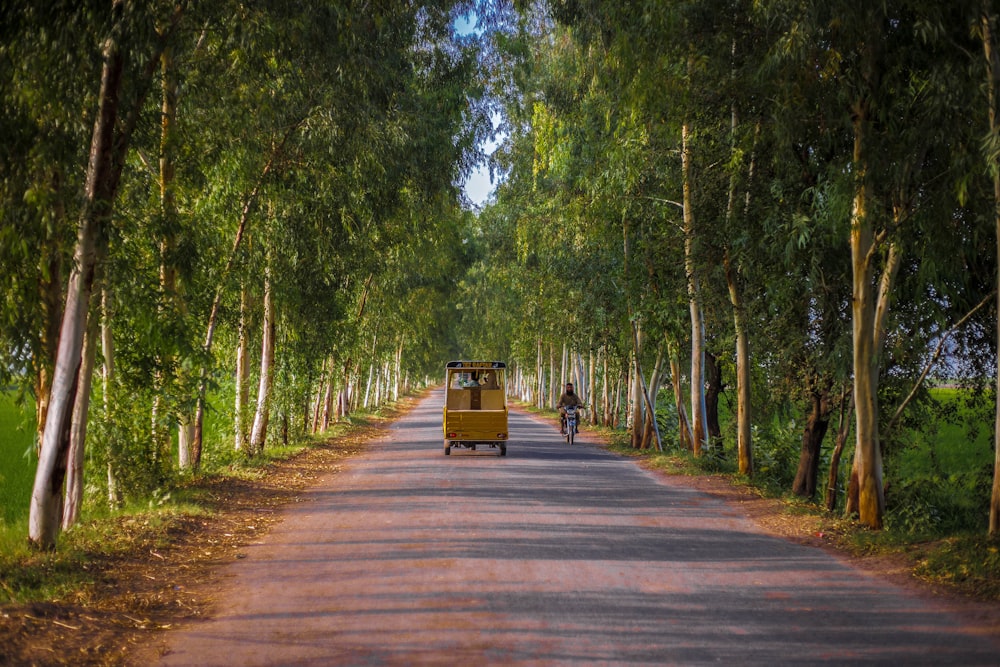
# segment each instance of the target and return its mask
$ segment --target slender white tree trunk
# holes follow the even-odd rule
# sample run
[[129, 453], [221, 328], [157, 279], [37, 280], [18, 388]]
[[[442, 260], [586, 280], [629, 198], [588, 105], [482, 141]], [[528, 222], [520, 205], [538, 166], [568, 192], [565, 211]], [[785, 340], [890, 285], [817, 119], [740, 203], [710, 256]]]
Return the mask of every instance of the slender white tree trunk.
[[671, 380], [678, 419], [679, 438], [681, 447], [688, 450], [693, 450], [693, 440], [685, 407], [681, 381], [681, 368], [678, 348], [668, 336], [667, 343], [667, 351], [671, 375]]
[[374, 378], [375, 365], [373, 360], [369, 365], [369, 369], [368, 378], [366, 385], [363, 405], [366, 410], [369, 406], [369, 400], [371, 393], [372, 386]]
[[[750, 374], [749, 340], [738, 266], [732, 257], [729, 247], [725, 247], [723, 264], [733, 315], [734, 331], [736, 339], [737, 419], [737, 455], [739, 472], [744, 475], [753, 475], [753, 464]], [[738, 180], [739, 170], [734, 167], [731, 174], [726, 216], [728, 229], [734, 229], [736, 222]], [[731, 154], [735, 161], [737, 157], [736, 137], [739, 119], [736, 103], [731, 105]], [[753, 179], [754, 165], [754, 155], [761, 127], [758, 122], [755, 134], [754, 145], [749, 168], [748, 181]], [[748, 186], [743, 208], [744, 220], [749, 209], [750, 191]], [[732, 49], [735, 57], [736, 47], [735, 40]]]
[[632, 448], [639, 448], [641, 444], [643, 423], [643, 414], [642, 381], [640, 372], [642, 347], [645, 341], [645, 337], [641, 327], [636, 325], [633, 350], [633, 363], [631, 371], [631, 384], [630, 397], [631, 415], [629, 420], [630, 424], [630, 437]]
[[[54, 365], [58, 350], [59, 332], [62, 316], [62, 280], [63, 266], [62, 255], [54, 238], [44, 244], [39, 264], [40, 272], [39, 291], [42, 296], [42, 313], [44, 325], [39, 347], [41, 351], [34, 360], [35, 368], [36, 422], [35, 453], [38, 456], [43, 438]], [[56, 220], [63, 222], [65, 218], [64, 207], [57, 205]], [[60, 230], [63, 225], [56, 225]]]
[[594, 350], [590, 350], [590, 367], [587, 382], [587, 402], [590, 403], [590, 422], [591, 426], [597, 425], [597, 354]]
[[601, 349], [602, 375], [602, 379], [601, 388], [602, 392], [601, 407], [601, 416], [603, 425], [607, 426], [611, 426], [611, 402], [610, 391], [612, 385], [608, 367], [608, 352], [603, 346]]
[[568, 348], [566, 342], [563, 342], [561, 359], [560, 360], [560, 380], [559, 391], [560, 395], [568, 380], [570, 380], [568, 372]]
[[74, 405], [68, 457], [68, 466], [62, 520], [62, 529], [67, 530], [78, 522], [84, 494], [84, 457], [93, 372], [100, 333], [100, 316], [96, 308], [96, 298], [92, 297], [93, 306], [88, 311], [88, 325], [83, 344], [79, 385]]
[[[101, 301], [101, 342], [103, 362], [102, 371], [103, 415], [106, 422], [110, 420], [111, 408], [111, 397], [114, 375], [114, 348], [111, 328], [112, 310], [112, 299], [108, 283], [107, 274], [102, 286]], [[117, 507], [120, 501], [117, 482], [114, 469], [112, 446], [109, 442], [106, 454], [107, 462], [107, 476], [108, 502], [111, 507]]]
[[536, 377], [538, 382], [537, 387], [537, 400], [536, 407], [540, 409], [544, 408], [544, 398], [546, 394], [545, 387], [545, 375], [543, 359], [542, 342], [541, 336], [539, 337], [537, 343]]
[[245, 284], [241, 284], [240, 295], [240, 314], [238, 326], [238, 338], [236, 356], [234, 421], [234, 450], [239, 451], [245, 450], [247, 443], [247, 428], [246, 423], [248, 415], [249, 395], [249, 366], [248, 362], [249, 346], [249, 327], [248, 323], [249, 301], [248, 291]]
[[65, 478], [72, 414], [78, 383], [87, 310], [94, 281], [98, 238], [111, 213], [117, 185], [113, 181], [113, 140], [119, 105], [119, 98], [124, 60], [120, 47], [113, 37], [104, 44], [104, 58], [98, 111], [93, 129], [85, 190], [85, 199], [79, 225], [60, 332], [58, 351], [51, 389], [49, 405], [29, 510], [29, 542], [40, 548], [54, 548], [61, 524], [62, 486]]
[[559, 390], [557, 370], [556, 368], [555, 343], [550, 341], [549, 358], [549, 401], [548, 405], [549, 409], [554, 409], [555, 406], [561, 393]]
[[737, 414], [737, 451], [739, 472], [744, 475], [753, 475], [753, 464], [750, 375], [749, 339], [745, 317], [745, 310], [737, 276], [727, 250], [724, 262], [727, 284], [733, 311], [733, 319], [736, 338]]
[[401, 389], [402, 377], [402, 359], [404, 344], [404, 342], [401, 338], [396, 352], [395, 363], [395, 378], [393, 394], [393, 400], [398, 402]]
[[658, 452], [663, 450], [656, 421], [656, 399], [662, 379], [664, 352], [663, 347], [661, 343], [649, 381], [645, 389], [645, 398], [647, 406], [647, 410], [644, 421], [644, 426], [641, 445], [642, 450], [648, 448], [655, 437]]
[[271, 392], [273, 381], [273, 364], [275, 349], [275, 318], [269, 268], [265, 271], [264, 292], [264, 313], [262, 350], [257, 405], [250, 439], [249, 448], [251, 455], [255, 455], [263, 451], [265, 443], [270, 410]]
[[691, 326], [691, 378], [690, 394], [692, 418], [693, 452], [695, 456], [700, 456], [702, 447], [707, 444], [708, 439], [704, 379], [704, 326], [701, 299], [700, 286], [696, 271], [694, 253], [695, 225], [693, 210], [693, 193], [690, 136], [690, 129], [686, 121], [682, 127], [683, 214], [685, 235], [685, 265], [687, 280]]

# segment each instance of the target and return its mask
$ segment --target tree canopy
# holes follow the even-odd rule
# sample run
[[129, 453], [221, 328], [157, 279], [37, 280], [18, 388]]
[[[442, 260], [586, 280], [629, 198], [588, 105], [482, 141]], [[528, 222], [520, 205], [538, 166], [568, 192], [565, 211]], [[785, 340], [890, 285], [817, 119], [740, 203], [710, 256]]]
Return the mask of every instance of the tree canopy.
[[[113, 503], [157, 489], [187, 470], [325, 427], [337, 418], [438, 378], [448, 358], [505, 358], [511, 367], [509, 392], [538, 407], [552, 406], [562, 382], [574, 379], [591, 405], [590, 422], [629, 429], [634, 447], [677, 447], [814, 496], [821, 462], [829, 469], [832, 505], [845, 478], [844, 506], [867, 526], [881, 527], [894, 507], [883, 489], [927, 422], [949, 417], [929, 387], [962, 386], [981, 421], [985, 405], [996, 408], [998, 176], [996, 13], [989, 2], [906, 0], [879, 3], [713, 0], [625, 3], [590, 0], [538, 2], [135, 2], [9, 3], [0, 10], [0, 125], [6, 141], [0, 156], [0, 383], [35, 399], [38, 465], [29, 538], [47, 548], [75, 517], [83, 468], [103, 470], [91, 493]], [[488, 166], [499, 184], [490, 202], [476, 209], [460, 191], [491, 138], [501, 141]], [[976, 472], [975, 489], [995, 478], [992, 513], [1000, 517], [1000, 462]], [[842, 475], [836, 464], [852, 430], [852, 470]], [[828, 425], [839, 414], [837, 451], [822, 450]], [[458, 33], [463, 15], [475, 27]]]

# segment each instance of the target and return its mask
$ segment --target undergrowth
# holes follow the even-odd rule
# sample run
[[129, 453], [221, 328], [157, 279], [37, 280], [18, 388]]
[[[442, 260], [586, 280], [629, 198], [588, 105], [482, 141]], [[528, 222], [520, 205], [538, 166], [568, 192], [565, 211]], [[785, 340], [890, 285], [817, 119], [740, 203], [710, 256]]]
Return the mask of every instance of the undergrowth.
[[380, 418], [380, 411], [370, 414], [355, 414], [350, 419], [339, 422], [319, 436], [309, 436], [286, 446], [269, 446], [252, 459], [232, 451], [205, 458], [201, 472], [196, 476], [188, 472], [177, 473], [164, 485], [141, 497], [130, 498], [121, 508], [110, 508], [102, 494], [93, 488], [85, 499], [81, 523], [60, 534], [57, 550], [40, 551], [28, 545], [28, 518], [24, 513], [10, 521], [0, 521], [0, 605], [60, 600], [67, 601], [82, 601], [97, 582], [94, 577], [97, 565], [138, 550], [150, 553], [169, 544], [172, 530], [188, 519], [213, 513], [213, 503], [209, 493], [199, 485], [199, 481], [217, 477], [254, 480], [263, 478], [272, 464], [292, 458], [306, 449], [365, 427]]

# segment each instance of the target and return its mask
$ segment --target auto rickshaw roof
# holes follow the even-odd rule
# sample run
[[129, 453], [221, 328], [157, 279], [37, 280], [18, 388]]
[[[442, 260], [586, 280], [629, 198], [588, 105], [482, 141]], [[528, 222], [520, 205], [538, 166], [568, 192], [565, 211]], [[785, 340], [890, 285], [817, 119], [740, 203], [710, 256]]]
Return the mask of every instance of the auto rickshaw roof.
[[446, 367], [450, 369], [506, 369], [506, 363], [502, 361], [449, 361]]

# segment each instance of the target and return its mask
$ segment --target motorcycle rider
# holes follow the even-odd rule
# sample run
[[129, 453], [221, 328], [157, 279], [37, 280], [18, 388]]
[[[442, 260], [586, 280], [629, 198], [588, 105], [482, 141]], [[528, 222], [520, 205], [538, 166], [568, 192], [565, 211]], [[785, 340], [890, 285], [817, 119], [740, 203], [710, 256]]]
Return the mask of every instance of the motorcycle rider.
[[564, 393], [560, 397], [556, 406], [560, 413], [560, 433], [565, 436], [566, 428], [566, 413], [565, 408], [569, 406], [574, 406], [578, 408], [583, 407], [583, 403], [579, 396], [575, 394], [573, 384], [567, 382]]

